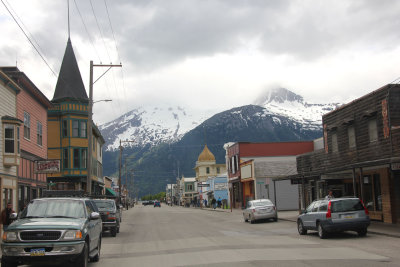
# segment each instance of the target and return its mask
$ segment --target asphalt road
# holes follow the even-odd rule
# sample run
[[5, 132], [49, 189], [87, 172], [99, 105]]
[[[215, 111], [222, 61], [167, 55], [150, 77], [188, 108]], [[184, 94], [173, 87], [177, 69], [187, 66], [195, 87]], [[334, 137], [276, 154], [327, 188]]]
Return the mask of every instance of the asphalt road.
[[89, 263], [89, 267], [159, 266], [292, 266], [400, 266], [400, 239], [370, 234], [365, 237], [359, 237], [355, 234], [349, 233], [335, 235], [325, 240], [319, 239], [316, 233], [311, 233], [305, 236], [298, 236], [295, 223], [281, 220], [277, 222], [265, 222], [254, 224], [245, 223], [239, 212], [229, 213], [179, 207], [168, 207], [164, 205], [160, 208], [138, 205], [133, 208], [123, 212], [123, 219], [120, 233], [114, 238], [106, 233], [103, 238], [100, 263]]

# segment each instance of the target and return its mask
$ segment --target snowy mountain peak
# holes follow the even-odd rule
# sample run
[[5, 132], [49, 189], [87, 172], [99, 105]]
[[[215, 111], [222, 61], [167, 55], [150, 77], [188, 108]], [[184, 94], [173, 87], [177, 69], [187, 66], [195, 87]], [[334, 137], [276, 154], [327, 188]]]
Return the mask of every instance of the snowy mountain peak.
[[256, 105], [266, 108], [270, 113], [284, 116], [302, 124], [305, 129], [316, 130], [322, 128], [322, 116], [338, 107], [340, 103], [318, 104], [313, 104], [305, 102], [302, 96], [298, 95], [287, 89], [283, 88], [278, 88], [267, 91], [266, 94], [258, 98], [255, 102]]
[[296, 102], [303, 103], [304, 101], [303, 97], [294, 93], [291, 91], [285, 88], [275, 88], [277, 89], [273, 89], [269, 90], [255, 101], [255, 105], [263, 106], [269, 103], [274, 102], [278, 103], [291, 102]]

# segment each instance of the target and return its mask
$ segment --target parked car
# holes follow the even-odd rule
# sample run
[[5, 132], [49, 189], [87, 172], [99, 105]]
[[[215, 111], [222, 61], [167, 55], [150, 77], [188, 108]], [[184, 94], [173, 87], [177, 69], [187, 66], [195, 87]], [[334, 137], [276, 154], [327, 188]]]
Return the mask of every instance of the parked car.
[[256, 200], [248, 201], [246, 209], [243, 212], [243, 217], [246, 223], [248, 221], [253, 224], [256, 220], [268, 219], [272, 219], [273, 221], [277, 221], [278, 217], [275, 205], [273, 204], [271, 200], [267, 199], [258, 199], [260, 200]]
[[17, 216], [16, 212], [12, 216], [15, 220], [3, 234], [1, 247], [2, 253], [1, 266], [4, 267], [16, 266], [20, 264], [36, 264], [45, 265], [50, 263], [53, 267], [56, 263], [68, 263], [73, 262], [74, 266], [81, 267], [87, 266], [88, 258], [92, 261], [99, 261], [100, 256], [102, 225], [100, 216], [94, 203], [90, 199], [74, 198], [44, 198], [31, 201], [25, 209]]
[[348, 231], [356, 231], [359, 236], [365, 236], [367, 233], [367, 229], [370, 224], [369, 212], [368, 211], [360, 199], [353, 197], [347, 198], [334, 198], [330, 200], [320, 200], [312, 202], [298, 217], [297, 224], [298, 231], [300, 235], [306, 235], [308, 230], [317, 230], [320, 238], [327, 238], [328, 233]]
[[156, 200], [155, 202], [154, 200], [154, 207], [161, 207], [161, 205], [160, 201]]
[[110, 199], [95, 199], [92, 201], [94, 201], [96, 205], [99, 210], [101, 216], [103, 228], [103, 232], [108, 231], [110, 231], [111, 234], [114, 238], [118, 232], [119, 233], [120, 228], [121, 214], [121, 209], [116, 204], [114, 200]]

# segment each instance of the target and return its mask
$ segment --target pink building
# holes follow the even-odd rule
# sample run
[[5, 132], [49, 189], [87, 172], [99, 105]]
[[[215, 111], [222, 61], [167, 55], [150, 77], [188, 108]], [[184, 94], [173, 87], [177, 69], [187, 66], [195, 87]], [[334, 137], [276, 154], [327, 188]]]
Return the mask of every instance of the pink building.
[[47, 110], [52, 105], [46, 97], [27, 76], [16, 67], [4, 67], [0, 69], [9, 76], [22, 90], [17, 96], [17, 118], [24, 122], [20, 132], [20, 143], [21, 155], [20, 164], [18, 168], [18, 203], [19, 209], [22, 209], [26, 203], [33, 199], [41, 196], [43, 189], [46, 189], [46, 174], [41, 174], [35, 173], [35, 160], [47, 160]]

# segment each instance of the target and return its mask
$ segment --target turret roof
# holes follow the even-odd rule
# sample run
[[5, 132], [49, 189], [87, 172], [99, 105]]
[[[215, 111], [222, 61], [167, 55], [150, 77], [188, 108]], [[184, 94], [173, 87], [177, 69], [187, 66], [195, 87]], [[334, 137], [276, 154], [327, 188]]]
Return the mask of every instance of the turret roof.
[[203, 150], [199, 156], [198, 159], [198, 161], [215, 161], [215, 157], [212, 152], [208, 149], [208, 148], [206, 144]]
[[71, 40], [68, 38], [67, 46], [65, 52], [62, 63], [55, 91], [52, 102], [59, 102], [65, 99], [83, 100], [87, 102], [89, 100], [85, 89], [79, 69], [75, 55], [72, 47]]

